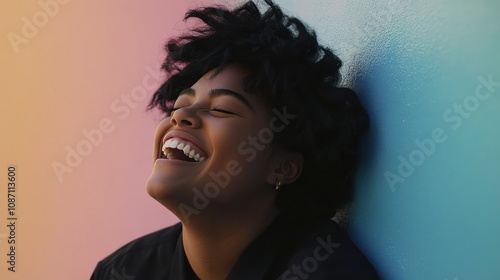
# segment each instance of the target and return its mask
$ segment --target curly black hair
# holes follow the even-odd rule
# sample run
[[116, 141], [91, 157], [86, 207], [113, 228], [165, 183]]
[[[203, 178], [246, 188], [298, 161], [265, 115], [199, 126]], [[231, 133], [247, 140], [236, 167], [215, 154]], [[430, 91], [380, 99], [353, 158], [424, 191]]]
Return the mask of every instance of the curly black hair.
[[257, 94], [269, 108], [285, 109], [296, 116], [281, 132], [275, 134], [273, 144], [303, 154], [304, 164], [301, 176], [293, 183], [281, 189], [275, 202], [281, 210], [306, 219], [334, 216], [337, 210], [352, 199], [353, 176], [356, 168], [360, 137], [368, 130], [368, 117], [354, 92], [347, 88], [339, 87], [341, 61], [329, 48], [319, 45], [315, 33], [297, 18], [284, 15], [281, 9], [270, 0], [263, 0], [270, 7], [262, 13], [254, 2], [250, 1], [232, 10], [221, 6], [208, 7], [191, 10], [186, 14], [185, 19], [199, 19], [201, 23], [188, 33], [170, 40], [166, 45], [167, 56], [162, 66], [167, 75], [167, 79], [154, 94], [149, 104], [149, 110], [156, 107], [169, 115], [172, 109], [172, 105], [182, 90], [191, 86], [206, 73], [216, 68], [219, 72], [228, 64], [238, 64], [253, 73], [243, 80], [243, 88], [247, 91]]

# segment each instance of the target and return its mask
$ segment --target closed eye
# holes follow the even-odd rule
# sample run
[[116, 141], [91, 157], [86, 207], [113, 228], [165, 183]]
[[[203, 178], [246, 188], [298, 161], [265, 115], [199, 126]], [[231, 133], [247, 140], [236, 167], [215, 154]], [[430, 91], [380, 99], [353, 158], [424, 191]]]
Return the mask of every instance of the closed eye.
[[174, 108], [170, 108], [165, 112], [167, 117], [170, 117], [173, 113], [175, 111], [179, 109], [181, 109], [181, 107], [178, 107]]
[[[218, 107], [217, 107], [210, 109], [213, 111], [219, 112], [227, 114], [232, 114], [234, 115], [235, 113], [231, 111]], [[175, 111], [179, 109], [181, 109], [184, 107], [173, 107], [175, 108], [171, 108], [169, 113], [171, 114]]]
[[228, 114], [235, 114], [235, 113], [222, 108], [216, 107], [211, 110], [215, 111]]

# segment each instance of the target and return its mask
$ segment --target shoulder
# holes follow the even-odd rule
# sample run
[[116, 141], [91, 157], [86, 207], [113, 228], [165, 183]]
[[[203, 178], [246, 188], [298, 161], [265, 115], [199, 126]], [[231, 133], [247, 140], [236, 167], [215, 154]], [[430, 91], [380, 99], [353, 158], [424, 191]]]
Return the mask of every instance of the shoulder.
[[332, 220], [326, 219], [314, 225], [300, 230], [296, 241], [296, 245], [278, 279], [286, 280], [299, 279], [379, 279], [376, 272], [371, 264], [361, 251], [344, 231]]
[[179, 223], [174, 225], [143, 236], [132, 241], [121, 247], [99, 262], [93, 274], [91, 279], [109, 279], [115, 274], [119, 275], [124, 274], [137, 275], [137, 268], [152, 269], [156, 265], [160, 265], [160, 259], [164, 262], [173, 257], [178, 240], [182, 230], [182, 225]]

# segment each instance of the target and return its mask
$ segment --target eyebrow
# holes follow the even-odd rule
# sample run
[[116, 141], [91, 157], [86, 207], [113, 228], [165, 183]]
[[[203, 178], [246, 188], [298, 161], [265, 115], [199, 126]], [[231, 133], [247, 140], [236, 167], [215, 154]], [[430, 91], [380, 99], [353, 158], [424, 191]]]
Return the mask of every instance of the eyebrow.
[[[220, 96], [231, 96], [239, 100], [243, 103], [250, 109], [253, 111], [253, 109], [249, 101], [241, 94], [237, 92], [228, 89], [220, 88], [216, 88], [209, 91], [209, 96], [210, 98], [214, 98]], [[196, 92], [193, 88], [186, 88], [180, 92], [178, 98], [182, 95], [184, 95], [195, 96]]]

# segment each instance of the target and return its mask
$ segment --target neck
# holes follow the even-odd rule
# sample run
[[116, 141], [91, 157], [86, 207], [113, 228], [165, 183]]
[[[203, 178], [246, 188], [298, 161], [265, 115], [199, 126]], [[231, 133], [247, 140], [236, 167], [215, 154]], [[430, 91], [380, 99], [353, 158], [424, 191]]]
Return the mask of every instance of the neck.
[[184, 249], [188, 260], [193, 270], [200, 279], [225, 279], [237, 261], [240, 256], [253, 240], [257, 238], [272, 222], [277, 215], [277, 210], [271, 206], [269, 207], [263, 207], [244, 213], [226, 210], [223, 215], [207, 214], [201, 217], [188, 223], [183, 223], [183, 229], [182, 233]]

